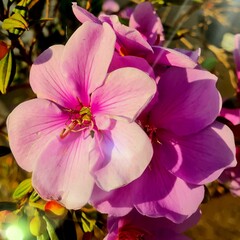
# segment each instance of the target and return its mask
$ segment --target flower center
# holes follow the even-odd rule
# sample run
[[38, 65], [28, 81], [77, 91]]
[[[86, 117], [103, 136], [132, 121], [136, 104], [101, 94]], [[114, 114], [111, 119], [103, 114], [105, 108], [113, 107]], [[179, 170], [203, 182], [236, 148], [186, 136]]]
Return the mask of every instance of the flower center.
[[93, 138], [94, 133], [93, 129], [94, 125], [92, 114], [90, 108], [90, 107], [81, 106], [80, 109], [81, 110], [66, 109], [67, 112], [69, 112], [69, 118], [67, 122], [65, 123], [66, 127], [63, 130], [60, 135], [60, 138], [64, 138], [71, 132], [79, 132], [84, 130], [88, 128], [90, 128], [90, 133]]

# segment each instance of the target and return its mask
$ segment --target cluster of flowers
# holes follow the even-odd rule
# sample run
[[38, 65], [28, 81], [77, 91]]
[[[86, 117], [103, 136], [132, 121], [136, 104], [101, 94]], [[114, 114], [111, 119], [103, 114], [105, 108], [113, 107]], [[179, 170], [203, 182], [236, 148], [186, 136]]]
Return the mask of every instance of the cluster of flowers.
[[222, 105], [220, 94], [216, 88], [216, 76], [205, 70], [198, 64], [199, 50], [192, 52], [184, 50], [166, 48], [162, 46], [164, 39], [162, 23], [149, 2], [145, 2], [138, 5], [130, 15], [129, 26], [121, 24], [116, 15], [101, 15], [97, 17], [73, 3], [73, 12], [82, 25], [76, 30], [65, 45], [54, 45], [38, 56], [30, 70], [30, 84], [38, 98], [21, 103], [9, 116], [7, 123], [10, 146], [18, 164], [24, 169], [32, 173], [32, 184], [43, 199], [56, 200], [69, 209], [80, 209], [88, 202], [101, 212], [109, 214], [109, 233], [105, 239], [188, 239], [178, 235], [199, 219], [199, 208], [204, 196], [204, 185], [218, 178], [225, 169], [236, 166], [234, 137], [229, 127], [217, 121]]

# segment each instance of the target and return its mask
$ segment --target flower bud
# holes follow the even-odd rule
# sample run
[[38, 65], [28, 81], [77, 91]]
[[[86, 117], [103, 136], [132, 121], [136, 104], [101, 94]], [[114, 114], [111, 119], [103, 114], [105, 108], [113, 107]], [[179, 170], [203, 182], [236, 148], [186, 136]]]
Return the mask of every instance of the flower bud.
[[39, 216], [35, 216], [31, 219], [29, 228], [32, 235], [37, 236], [39, 236], [43, 234], [46, 230], [46, 223], [43, 218], [38, 215]]
[[46, 215], [50, 217], [51, 218], [64, 219], [67, 214], [68, 210], [57, 202], [55, 201], [50, 201], [46, 203], [45, 208]]

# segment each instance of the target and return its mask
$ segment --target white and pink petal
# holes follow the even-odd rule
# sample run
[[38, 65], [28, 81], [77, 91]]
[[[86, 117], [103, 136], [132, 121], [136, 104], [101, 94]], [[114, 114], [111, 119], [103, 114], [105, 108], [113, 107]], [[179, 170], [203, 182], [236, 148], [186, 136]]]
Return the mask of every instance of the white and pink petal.
[[47, 100], [41, 99], [35, 99], [24, 102], [16, 107], [8, 117], [7, 122], [7, 126], [10, 146], [13, 154], [19, 166], [28, 171], [33, 171], [37, 161], [38, 157], [44, 150], [46, 145], [50, 140], [55, 138], [58, 139], [62, 131], [65, 126], [65, 122], [68, 120], [68, 116], [55, 104]]
[[61, 62], [63, 50], [64, 50], [64, 45], [54, 45], [49, 48], [37, 57], [32, 66], [30, 72], [30, 84], [33, 90], [36, 94], [38, 98], [47, 99], [56, 103], [64, 107], [69, 108], [75, 107], [78, 103], [77, 100], [78, 92], [76, 88], [77, 84], [64, 76], [61, 68], [59, 67]]
[[154, 80], [150, 78], [147, 74], [140, 70], [133, 68], [128, 67], [115, 70], [109, 74], [104, 85], [100, 88], [99, 88], [92, 94], [91, 99], [92, 103], [91, 108], [94, 115], [107, 115], [112, 117], [117, 116], [126, 118], [130, 121], [136, 120], [135, 119], [147, 105], [153, 97], [156, 91], [156, 85]]
[[76, 2], [72, 2], [72, 9], [75, 16], [81, 23], [83, 23], [87, 21], [94, 22], [100, 24], [101, 24], [101, 21], [95, 16], [91, 13], [85, 9], [79, 6], [78, 6]]
[[96, 132], [94, 137], [99, 144], [99, 148], [101, 152], [101, 155], [99, 159], [91, 159], [91, 171], [99, 187], [106, 191], [109, 191], [125, 185], [131, 182], [140, 176], [148, 165], [151, 160], [153, 152], [150, 140], [143, 130], [135, 122], [129, 123], [126, 121], [112, 120], [111, 129], [100, 130]]
[[74, 82], [77, 86], [78, 92], [78, 96], [82, 104], [89, 107], [90, 101], [90, 94], [104, 83], [109, 65], [113, 56], [116, 37], [111, 27], [106, 23], [102, 25], [87, 21], [79, 28], [75, 31], [66, 44], [63, 51], [62, 61], [60, 66], [65, 77], [67, 79], [71, 82]]
[[92, 193], [94, 185], [94, 179], [89, 170], [89, 155], [94, 147], [94, 140], [90, 135], [88, 131], [84, 131], [80, 133], [71, 133], [65, 139], [56, 138], [49, 142], [38, 158], [33, 172], [32, 181], [34, 187], [43, 199], [50, 200], [55, 200], [61, 202], [67, 209], [79, 209], [87, 203]]

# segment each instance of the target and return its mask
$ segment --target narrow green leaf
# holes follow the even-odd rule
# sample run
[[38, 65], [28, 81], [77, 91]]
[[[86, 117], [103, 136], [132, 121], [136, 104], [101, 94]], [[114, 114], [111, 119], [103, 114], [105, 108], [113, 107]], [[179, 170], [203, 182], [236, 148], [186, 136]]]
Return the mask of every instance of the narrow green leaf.
[[91, 219], [90, 220], [84, 212], [82, 212], [82, 219], [81, 217], [82, 227], [84, 232], [92, 232], [94, 228], [96, 221], [97, 220]]
[[59, 240], [56, 233], [53, 225], [49, 220], [47, 217], [43, 216], [43, 219], [46, 221], [48, 234], [49, 234], [50, 240]]
[[5, 94], [7, 90], [8, 86], [10, 86], [11, 83], [14, 77], [16, 69], [16, 65], [14, 55], [12, 50], [8, 50], [10, 51], [0, 60], [0, 92], [2, 92], [2, 94]]
[[11, 153], [11, 151], [9, 147], [4, 146], [0, 146], [0, 157], [2, 157], [10, 153]]
[[34, 202], [35, 202], [40, 199], [40, 197], [38, 193], [34, 190], [31, 194], [29, 198], [29, 201]]
[[31, 183], [31, 179], [29, 178], [30, 179], [25, 179], [25, 180], [21, 182], [15, 190], [13, 194], [13, 199], [20, 199], [24, 197], [33, 190]]

